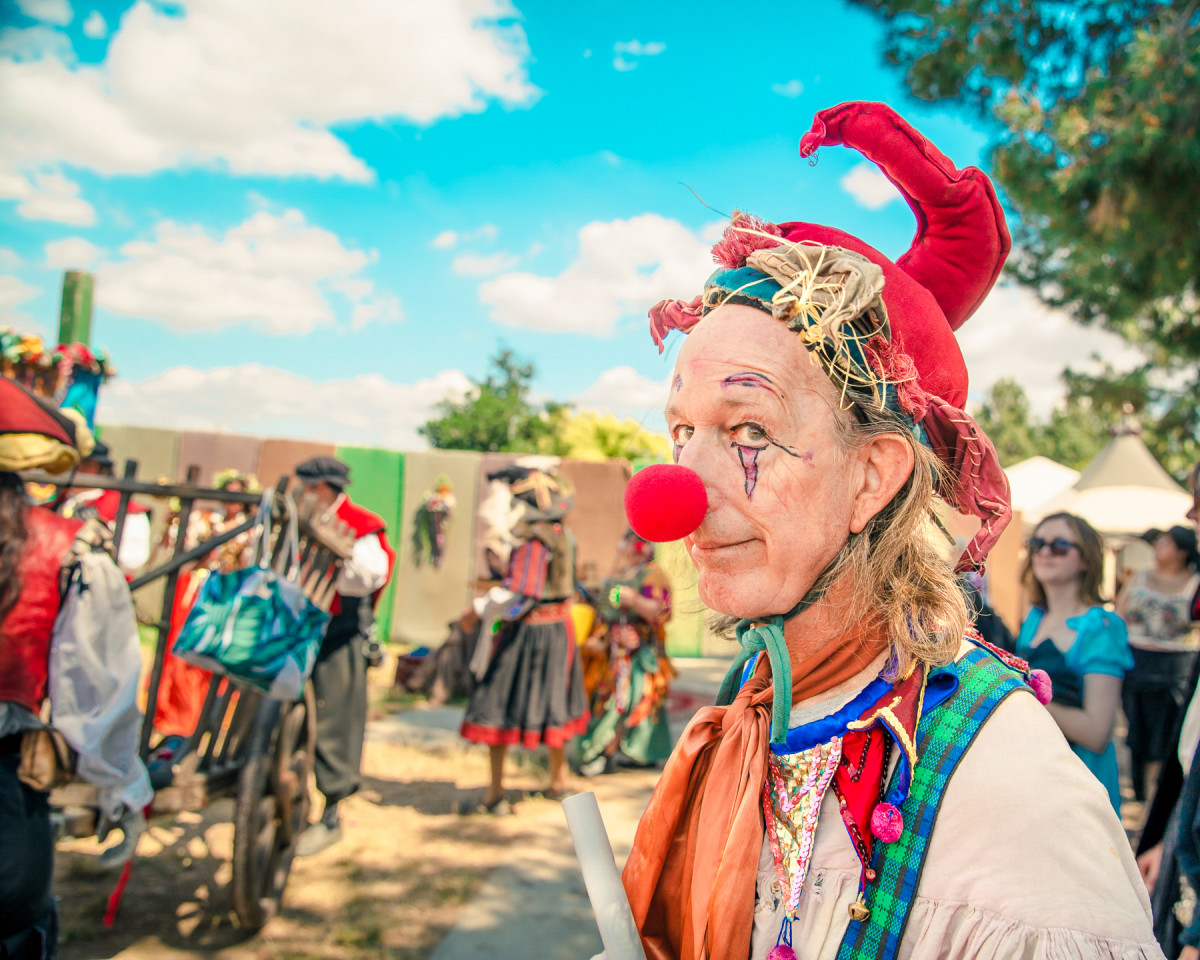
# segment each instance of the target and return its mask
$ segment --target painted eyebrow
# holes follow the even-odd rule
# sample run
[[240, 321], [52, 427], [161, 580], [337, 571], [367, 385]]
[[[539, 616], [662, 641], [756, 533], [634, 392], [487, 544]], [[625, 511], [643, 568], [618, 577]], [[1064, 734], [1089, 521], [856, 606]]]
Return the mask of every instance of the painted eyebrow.
[[722, 386], [741, 386], [762, 388], [774, 386], [771, 379], [764, 374], [748, 371], [726, 376], [722, 381]]

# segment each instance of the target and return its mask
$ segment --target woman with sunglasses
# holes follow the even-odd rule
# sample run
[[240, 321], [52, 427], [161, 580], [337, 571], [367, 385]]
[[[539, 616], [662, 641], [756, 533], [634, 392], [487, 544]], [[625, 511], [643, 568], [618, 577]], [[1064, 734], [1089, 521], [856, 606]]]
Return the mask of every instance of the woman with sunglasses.
[[1134, 665], [1123, 620], [1101, 607], [1100, 586], [1103, 563], [1103, 545], [1100, 535], [1081, 517], [1061, 512], [1042, 519], [1030, 540], [1021, 578], [1034, 604], [1023, 624], [1017, 642], [1017, 654], [1035, 668], [1047, 671], [1053, 682], [1053, 699], [1046, 707], [1075, 752], [1106, 788], [1114, 810], [1120, 815], [1119, 775], [1112, 731], [1120, 701], [1123, 677]]

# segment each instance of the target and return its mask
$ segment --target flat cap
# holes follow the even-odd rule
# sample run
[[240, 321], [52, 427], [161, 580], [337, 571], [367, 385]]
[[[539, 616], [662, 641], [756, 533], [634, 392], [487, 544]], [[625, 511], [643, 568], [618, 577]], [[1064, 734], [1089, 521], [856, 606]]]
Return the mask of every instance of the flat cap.
[[350, 484], [350, 470], [347, 465], [334, 457], [326, 456], [316, 456], [301, 462], [295, 469], [296, 476], [304, 483], [309, 484], [326, 483], [335, 488], [340, 489]]

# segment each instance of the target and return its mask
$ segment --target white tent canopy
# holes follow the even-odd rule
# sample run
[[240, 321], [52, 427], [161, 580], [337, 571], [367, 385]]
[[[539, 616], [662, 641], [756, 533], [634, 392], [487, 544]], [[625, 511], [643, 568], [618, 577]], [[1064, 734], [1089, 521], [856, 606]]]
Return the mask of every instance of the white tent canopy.
[[1042, 516], [1039, 512], [1043, 506], [1074, 485], [1081, 475], [1078, 471], [1043, 456], [1038, 455], [1016, 463], [1006, 469], [1010, 485], [1011, 501], [1014, 512], [1020, 511], [1026, 518], [1033, 515]]
[[1113, 438], [1085, 469], [1073, 485], [1025, 516], [1033, 524], [1050, 513], [1067, 512], [1081, 516], [1103, 534], [1137, 536], [1152, 527], [1165, 528], [1182, 522], [1192, 503], [1192, 498], [1161, 466], [1142, 442], [1140, 429], [1134, 421], [1126, 420], [1113, 430]]

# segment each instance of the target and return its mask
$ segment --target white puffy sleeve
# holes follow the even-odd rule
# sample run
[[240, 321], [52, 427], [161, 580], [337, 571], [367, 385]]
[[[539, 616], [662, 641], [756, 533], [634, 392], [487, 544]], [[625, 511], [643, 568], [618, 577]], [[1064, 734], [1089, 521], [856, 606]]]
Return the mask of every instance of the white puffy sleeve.
[[132, 598], [122, 574], [108, 556], [95, 551], [81, 556], [59, 613], [51, 643], [48, 684], [53, 724], [78, 754], [77, 775], [100, 789], [100, 810], [114, 820], [120, 818], [123, 806], [139, 811], [151, 801], [153, 794], [145, 768], [137, 753], [142, 714], [136, 701], [141, 662]]
[[118, 557], [118, 565], [123, 573], [133, 575], [143, 567], [149, 559], [151, 550], [151, 534], [150, 515], [145, 513], [131, 514], [127, 516]]
[[355, 540], [351, 557], [346, 560], [342, 567], [337, 586], [338, 592], [347, 597], [361, 597], [370, 596], [387, 584], [388, 574], [388, 558], [376, 533], [372, 533]]

